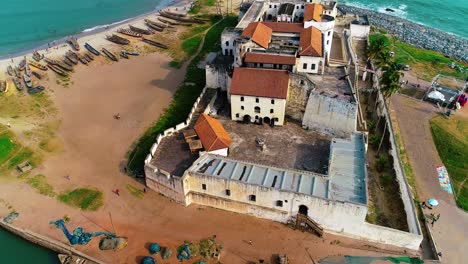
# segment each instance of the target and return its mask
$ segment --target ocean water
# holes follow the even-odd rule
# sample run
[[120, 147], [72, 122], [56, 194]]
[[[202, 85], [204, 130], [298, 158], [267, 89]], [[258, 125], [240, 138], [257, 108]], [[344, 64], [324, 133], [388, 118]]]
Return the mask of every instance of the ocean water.
[[11, 264], [29, 264], [33, 263], [44, 264], [60, 264], [56, 253], [45, 248], [40, 247], [21, 238], [14, 235], [0, 227], [0, 263]]
[[[434, 28], [460, 36], [468, 39], [468, 0], [454, 0], [452, 1], [444, 0], [364, 0], [338, 0], [338, 2], [352, 6], [368, 9], [400, 17]], [[386, 7], [395, 10], [395, 12], [385, 12]]]
[[80, 0], [76, 1], [56, 0], [1, 0], [0, 17], [0, 57], [8, 56], [23, 51], [32, 49], [69, 35], [91, 30], [100, 26], [117, 22], [158, 9], [171, 2], [171, 0]]

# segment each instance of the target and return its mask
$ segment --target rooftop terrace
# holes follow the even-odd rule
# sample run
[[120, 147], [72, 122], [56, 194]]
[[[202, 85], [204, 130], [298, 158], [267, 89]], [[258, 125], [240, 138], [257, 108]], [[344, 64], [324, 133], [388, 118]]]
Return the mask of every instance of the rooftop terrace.
[[316, 84], [316, 88], [315, 92], [323, 94], [326, 94], [330, 96], [335, 96], [343, 99], [354, 100], [352, 95], [352, 91], [350, 87], [345, 79], [346, 74], [344, 68], [334, 68], [326, 67], [324, 75], [319, 75], [309, 74], [310, 79]]

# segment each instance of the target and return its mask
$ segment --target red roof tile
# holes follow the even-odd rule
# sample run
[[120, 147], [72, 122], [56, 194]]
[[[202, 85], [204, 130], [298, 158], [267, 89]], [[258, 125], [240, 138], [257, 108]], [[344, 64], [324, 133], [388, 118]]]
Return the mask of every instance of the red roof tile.
[[277, 22], [263, 22], [261, 23], [272, 29], [273, 32], [286, 33], [300, 33], [303, 28], [303, 24], [301, 23], [295, 23]]
[[249, 37], [251, 40], [259, 45], [264, 48], [268, 48], [268, 45], [271, 39], [272, 31], [272, 29], [266, 26], [259, 22], [253, 22], [255, 23], [250, 23], [243, 31], [241, 36], [244, 37]]
[[275, 98], [286, 99], [289, 85], [289, 75], [287, 70], [277, 70], [253, 68], [238, 68], [237, 66], [234, 70], [233, 76], [230, 88], [230, 94], [239, 95]]
[[323, 11], [323, 5], [319, 4], [306, 4], [305, 8], [304, 17], [304, 21], [309, 21], [313, 20], [317, 22], [321, 22], [321, 15]]
[[250, 53], [246, 53], [244, 60], [245, 63], [259, 63], [274, 64], [291, 65], [295, 65], [297, 59], [293, 56], [289, 56], [281, 55], [270, 54], [254, 53], [248, 52]]
[[206, 151], [213, 151], [221, 149], [228, 148], [232, 142], [231, 138], [220, 122], [214, 118], [206, 114], [202, 114], [197, 121], [194, 127], [195, 130], [202, 143], [203, 146]]
[[322, 57], [322, 34], [320, 30], [312, 26], [306, 29], [303, 29], [300, 35], [300, 50], [299, 55], [303, 56], [307, 56]]

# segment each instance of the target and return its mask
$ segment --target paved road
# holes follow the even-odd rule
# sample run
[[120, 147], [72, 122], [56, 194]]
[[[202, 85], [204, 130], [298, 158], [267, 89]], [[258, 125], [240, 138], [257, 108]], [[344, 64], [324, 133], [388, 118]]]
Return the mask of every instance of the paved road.
[[400, 95], [394, 95], [391, 101], [391, 109], [396, 115], [402, 139], [415, 175], [418, 195], [421, 200], [434, 197], [439, 200], [440, 205], [432, 210], [426, 209], [425, 215], [432, 212], [436, 214], [440, 213], [441, 217], [434, 225], [431, 229], [435, 238], [437, 246], [442, 253], [442, 263], [452, 264], [461, 263], [465, 263], [468, 258], [468, 239], [465, 238], [468, 233], [468, 214], [456, 206], [453, 196], [449, 194], [441, 189], [437, 177], [436, 166], [443, 164], [438, 154], [432, 139], [429, 121], [439, 112], [436, 108], [428, 103], [410, 99]]

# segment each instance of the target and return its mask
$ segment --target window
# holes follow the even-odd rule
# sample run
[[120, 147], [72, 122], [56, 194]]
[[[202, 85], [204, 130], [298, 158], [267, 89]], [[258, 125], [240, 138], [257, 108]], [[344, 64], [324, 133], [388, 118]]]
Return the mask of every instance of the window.
[[283, 201], [281, 200], [277, 200], [276, 202], [276, 206], [279, 207], [283, 207]]
[[329, 40], [327, 40], [327, 46], [329, 44]]
[[315, 70], [316, 68], [316, 64], [311, 64], [311, 70]]
[[239, 118], [240, 115], [238, 114], [240, 113], [236, 113], [236, 118]]
[[241, 106], [241, 110], [244, 110], [244, 106]]
[[302, 4], [301, 9], [304, 9], [304, 5], [303, 6]]
[[274, 113], [274, 109], [270, 109], [270, 112], [271, 114]]
[[257, 114], [255, 117], [256, 120], [259, 118]]
[[263, 63], [260, 63], [260, 67], [263, 67]]
[[254, 109], [255, 113], [260, 113], [260, 107], [256, 106]]
[[272, 8], [272, 5], [269, 5], [269, 8]]
[[330, 30], [328, 33], [328, 36], [330, 36], [331, 32]]
[[299, 6], [296, 6], [296, 9], [299, 9]]
[[300, 80], [300, 85], [304, 85], [304, 80]]
[[226, 196], [230, 196], [231, 194], [231, 193], [230, 189], [226, 189], [225, 192]]
[[227, 46], [229, 46], [229, 41], [226, 41], [225, 44]]
[[259, 98], [256, 98], [256, 103], [259, 103]]
[[244, 97], [242, 95], [240, 99], [242, 101], [244, 101]]
[[225, 49], [225, 55], [228, 55], [228, 49]]
[[277, 5], [274, 5], [274, 8], [277, 8]]
[[307, 63], [303, 63], [303, 69], [307, 69]]
[[271, 104], [275, 104], [275, 100], [273, 99], [271, 99]]
[[255, 202], [256, 200], [256, 195], [249, 195], [249, 201]]
[[205, 190], [206, 190], [206, 184], [202, 184], [202, 189]]
[[254, 63], [254, 67], [256, 68], [257, 67], [257, 63]]

